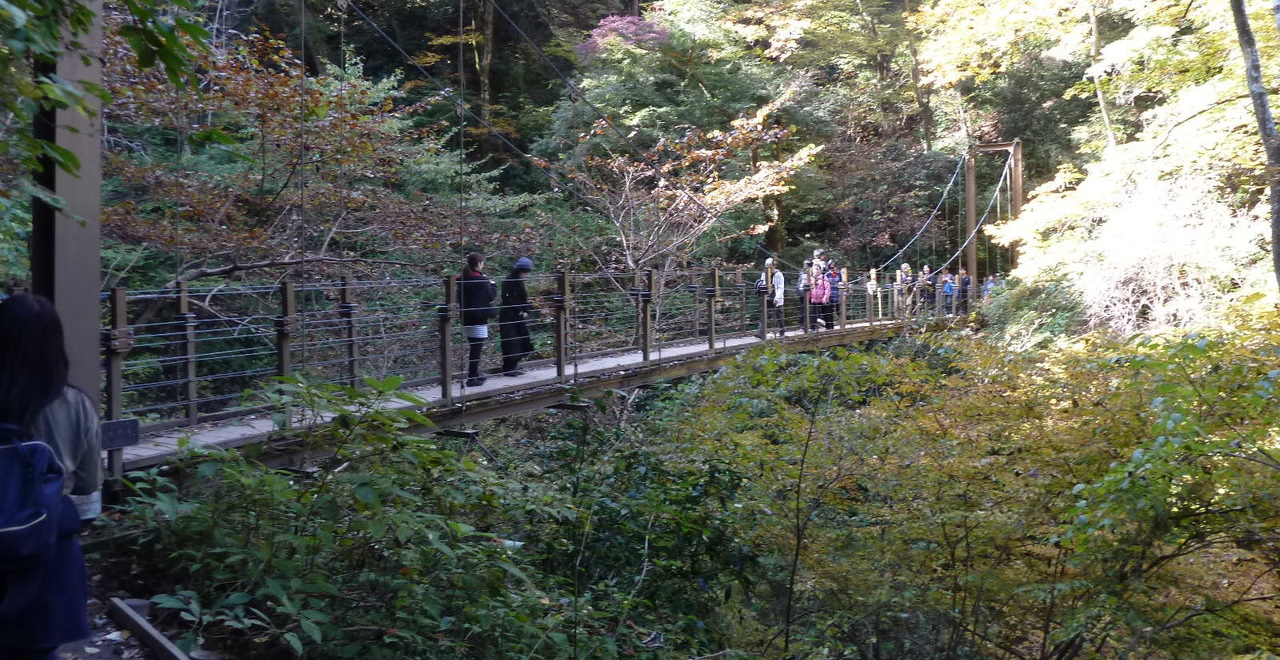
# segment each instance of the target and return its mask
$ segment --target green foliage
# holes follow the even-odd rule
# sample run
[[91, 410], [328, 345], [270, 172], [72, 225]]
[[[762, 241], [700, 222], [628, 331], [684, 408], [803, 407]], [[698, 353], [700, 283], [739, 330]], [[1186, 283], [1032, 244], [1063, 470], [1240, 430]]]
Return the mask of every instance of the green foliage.
[[[0, 69], [3, 73], [0, 95], [0, 107], [10, 115], [2, 134], [4, 149], [0, 156], [15, 160], [28, 169], [37, 169], [41, 158], [47, 158], [58, 168], [74, 174], [80, 166], [75, 156], [65, 149], [35, 136], [29, 128], [39, 110], [67, 110], [88, 111], [91, 97], [104, 95], [101, 87], [61, 77], [52, 69], [63, 56], [86, 57], [90, 45], [81, 42], [98, 19], [88, 6], [76, 0], [6, 0], [0, 3]], [[146, 68], [161, 62], [168, 77], [177, 84], [188, 74], [189, 39], [200, 40], [208, 35], [204, 28], [182, 13], [191, 7], [188, 1], [156, 2], [149, 0], [125, 0], [123, 4], [132, 20], [127, 29], [130, 44]]]
[[[1280, 517], [1275, 438], [1280, 355], [1275, 312], [1239, 313], [1224, 330], [1123, 342], [1101, 339], [1016, 350], [929, 334], [879, 349], [796, 355], [761, 348], [716, 374], [636, 397], [608, 397], [586, 412], [548, 414], [517, 435], [443, 447], [407, 432], [423, 421], [413, 413], [389, 412], [395, 382], [368, 382], [363, 391], [286, 382], [277, 403], [332, 422], [298, 437], [312, 456], [335, 453], [304, 472], [270, 470], [229, 452], [194, 456], [180, 469], [137, 475], [126, 524], [140, 536], [114, 559], [147, 565], [158, 605], [188, 632], [188, 641], [233, 648], [246, 657], [303, 651], [310, 657], [383, 657], [686, 658], [691, 656], [963, 658], [1019, 657], [1062, 660], [1141, 656], [1195, 659], [1273, 653]], [[1000, 295], [1052, 301], [1062, 293], [1023, 285]]]
[[982, 311], [993, 331], [999, 333], [1002, 343], [1011, 350], [1019, 351], [1034, 348], [1045, 348], [1056, 339], [1072, 337], [1080, 333], [1085, 327], [1084, 307], [1079, 295], [1064, 278], [1050, 279], [1047, 283], [1024, 284], [1017, 281], [1007, 281], [1003, 287], [998, 287]]
[[[266, 655], [290, 651], [315, 657], [436, 657], [455, 652], [502, 658], [534, 652], [543, 640], [546, 622], [556, 614], [544, 604], [555, 594], [531, 584], [519, 544], [487, 530], [495, 515], [518, 511], [529, 522], [575, 515], [544, 491], [498, 478], [464, 458], [401, 431], [427, 422], [415, 413], [381, 410], [388, 402], [422, 403], [395, 391], [398, 381], [366, 382], [367, 390], [309, 386], [292, 380], [282, 385], [280, 404], [301, 405], [311, 414], [336, 414], [333, 424], [303, 439], [313, 450], [332, 449], [335, 455], [314, 475], [265, 468], [234, 452], [200, 452], [187, 459], [185, 476], [175, 479], [158, 470], [133, 475], [126, 527], [138, 530], [132, 553], [170, 577], [154, 601], [160, 608], [174, 611], [189, 630], [185, 638], [188, 647], [216, 641]], [[558, 657], [554, 645], [548, 645], [541, 657]]]

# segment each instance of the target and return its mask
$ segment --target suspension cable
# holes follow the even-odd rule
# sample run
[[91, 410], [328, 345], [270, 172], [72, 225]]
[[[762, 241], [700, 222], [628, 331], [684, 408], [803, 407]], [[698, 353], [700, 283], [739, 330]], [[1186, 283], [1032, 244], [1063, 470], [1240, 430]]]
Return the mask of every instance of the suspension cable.
[[951, 265], [964, 251], [977, 234], [987, 220], [993, 208], [997, 203], [998, 196], [1011, 174], [1013, 156], [1010, 154], [1004, 166], [1002, 174], [993, 195], [982, 216], [959, 249], [942, 265], [934, 272], [940, 272]]

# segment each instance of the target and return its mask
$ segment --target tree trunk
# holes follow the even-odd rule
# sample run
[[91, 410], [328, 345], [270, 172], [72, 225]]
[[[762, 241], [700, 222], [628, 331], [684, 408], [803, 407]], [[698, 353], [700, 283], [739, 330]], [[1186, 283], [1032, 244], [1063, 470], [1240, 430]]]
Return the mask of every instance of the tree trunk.
[[[1238, 38], [1245, 61], [1247, 82], [1267, 160], [1268, 174], [1267, 178], [1270, 190], [1270, 218], [1272, 245], [1273, 269], [1280, 289], [1280, 139], [1270, 107], [1268, 93], [1262, 79], [1260, 57], [1243, 0], [1230, 0]], [[1280, 0], [1275, 1], [1276, 20], [1280, 25]]]
[[903, 28], [907, 36], [907, 41], [912, 63], [911, 74], [914, 94], [919, 112], [923, 142], [926, 151], [932, 151], [933, 112], [931, 107], [929, 90], [921, 85], [921, 70], [915, 36], [911, 28], [906, 25], [906, 20], [911, 13], [910, 0], [904, 0], [904, 24]]
[[[1103, 89], [1101, 85], [1101, 77], [1095, 73], [1091, 76], [1103, 121], [1109, 147], [1115, 147], [1117, 144]], [[1091, 52], [1090, 61], [1092, 65], [1096, 66], [1100, 59], [1100, 37], [1098, 29], [1097, 16], [1092, 0], [1088, 0], [1086, 4], [1088, 8], [1088, 15], [1090, 23], [1091, 37]]]
[[479, 14], [481, 23], [479, 27], [480, 37], [479, 51], [477, 65], [480, 90], [479, 91], [480, 116], [487, 123], [491, 121], [491, 67], [494, 50], [494, 6], [492, 0], [479, 0], [481, 6]]

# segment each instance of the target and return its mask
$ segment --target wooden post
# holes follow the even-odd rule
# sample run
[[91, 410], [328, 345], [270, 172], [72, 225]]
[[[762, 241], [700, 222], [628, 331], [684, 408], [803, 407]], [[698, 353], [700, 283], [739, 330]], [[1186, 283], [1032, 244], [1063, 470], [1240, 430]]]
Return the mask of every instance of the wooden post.
[[[123, 379], [124, 359], [132, 347], [133, 336], [128, 326], [127, 309], [127, 290], [122, 287], [114, 287], [110, 293], [110, 328], [103, 332], [103, 346], [107, 359], [106, 417], [109, 421], [123, 419]], [[114, 448], [107, 451], [109, 477], [114, 481], [118, 481], [123, 475], [123, 448]]]
[[[1023, 171], [1024, 167], [1022, 143], [1020, 139], [1013, 140], [1011, 184], [1011, 209], [1012, 219], [1019, 219], [1023, 202]], [[1009, 247], [1010, 261], [1010, 271], [1017, 264], [1017, 253], [1016, 246], [1012, 245]], [[970, 274], [975, 273], [971, 267]]]
[[[291, 375], [293, 371], [292, 348], [292, 338], [297, 329], [298, 322], [295, 289], [295, 284], [291, 282], [282, 282], [280, 290], [281, 300], [281, 316], [274, 320], [277, 336], [277, 376], [286, 377]], [[292, 424], [292, 414], [290, 408], [286, 405], [281, 412], [283, 417], [282, 428], [290, 428]]]
[[707, 328], [708, 346], [710, 350], [716, 349], [716, 306], [720, 295], [719, 286], [720, 272], [719, 268], [712, 269], [712, 286], [706, 288], [706, 294]]
[[275, 320], [275, 326], [277, 333], [277, 375], [283, 377], [290, 376], [293, 370], [292, 353], [292, 337], [297, 328], [297, 316], [295, 286], [294, 282], [283, 282], [280, 289], [281, 299], [281, 316]]
[[739, 290], [739, 296], [741, 304], [739, 312], [739, 322], [735, 332], [745, 332], [748, 327], [748, 310], [749, 298], [744, 280], [743, 271], [740, 269], [735, 272], [735, 284]]
[[881, 294], [879, 294], [879, 281], [877, 280], [876, 269], [872, 269], [867, 276], [867, 321], [883, 316], [881, 309]]
[[[811, 315], [811, 311], [809, 303], [809, 296], [807, 290], [800, 290], [799, 298], [801, 309], [801, 315], [802, 333], [810, 333]], [[813, 288], [813, 283], [809, 282], [809, 288]]]
[[651, 310], [656, 281], [654, 270], [650, 269], [646, 274], [646, 288], [640, 292], [641, 314], [641, 344], [643, 361], [647, 362], [651, 361], [651, 356], [653, 339]]
[[1012, 219], [1017, 219], [1020, 215], [1023, 199], [1023, 147], [1020, 139], [1015, 139], [1012, 144], [1011, 201], [1011, 211]]
[[633, 307], [633, 326], [635, 334], [633, 342], [633, 345], [638, 347], [643, 344], [643, 326], [641, 309], [640, 294], [645, 288], [643, 277], [639, 271], [634, 271], [632, 282], [633, 285], [629, 291], [629, 300]]
[[195, 333], [196, 323], [196, 315], [190, 311], [189, 286], [188, 282], [178, 282], [179, 300], [179, 316], [184, 329], [184, 382], [185, 398], [187, 402], [186, 413], [188, 424], [195, 425], [198, 420], [198, 388], [197, 365], [197, 349]]
[[559, 290], [554, 300], [555, 330], [555, 357], [557, 377], [560, 382], [566, 381], [569, 352], [568, 329], [568, 306], [571, 292], [570, 283], [570, 276], [568, 272], [560, 272], [558, 276]]
[[[699, 293], [703, 287], [700, 287], [696, 281], [692, 281], [686, 286], [691, 298], [691, 307], [689, 313], [689, 318], [691, 333], [691, 338], [696, 339], [699, 335], [703, 326], [701, 316], [699, 305]], [[691, 279], [696, 279], [696, 274], [689, 272]]]
[[849, 284], [849, 269], [840, 269], [840, 280], [836, 284], [836, 288], [840, 294], [840, 325], [836, 326], [843, 330], [845, 329], [845, 321], [849, 316], [849, 295], [850, 291]]
[[457, 276], [447, 276], [444, 280], [444, 304], [437, 307], [439, 334], [439, 352], [441, 387], [441, 396], [446, 405], [453, 405], [453, 365], [452, 346], [453, 308], [456, 303], [456, 296]]
[[[972, 148], [965, 158], [965, 234], [966, 238], [974, 233], [977, 213], [976, 190], [976, 161], [974, 152]], [[965, 259], [969, 272], [977, 274], [977, 239], [975, 235], [965, 248]]]
[[772, 290], [773, 274], [773, 267], [767, 267], [764, 272], [764, 276], [766, 279], [764, 286], [758, 288], [758, 297], [760, 305], [760, 319], [758, 333], [759, 339], [763, 341], [767, 339], [769, 314], [768, 299], [775, 295]]
[[355, 301], [349, 278], [344, 277], [340, 286], [340, 295], [339, 314], [342, 319], [345, 332], [345, 339], [347, 374], [348, 386], [357, 387], [359, 383], [358, 348], [358, 330], [356, 324], [356, 318], [359, 306]]

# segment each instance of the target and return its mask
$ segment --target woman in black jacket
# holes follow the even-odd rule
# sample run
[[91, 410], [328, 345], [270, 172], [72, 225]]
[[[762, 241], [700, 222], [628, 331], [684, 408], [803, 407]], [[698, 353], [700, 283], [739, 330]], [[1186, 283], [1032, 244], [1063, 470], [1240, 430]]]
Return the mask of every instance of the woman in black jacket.
[[463, 329], [469, 345], [468, 377], [465, 382], [465, 386], [472, 387], [482, 385], [486, 379], [480, 373], [480, 365], [483, 348], [488, 335], [488, 323], [494, 316], [493, 300], [496, 296], [497, 288], [494, 282], [483, 273], [484, 261], [482, 255], [473, 252], [467, 255], [467, 263], [460, 276], [459, 291], [459, 303], [461, 310]]
[[503, 281], [501, 287], [501, 305], [498, 316], [503, 362], [503, 372], [505, 376], [514, 377], [522, 375], [526, 372], [518, 368], [519, 362], [532, 352], [533, 348], [527, 323], [532, 307], [529, 302], [524, 279], [533, 269], [533, 261], [527, 257], [521, 257], [515, 264], [510, 274]]

